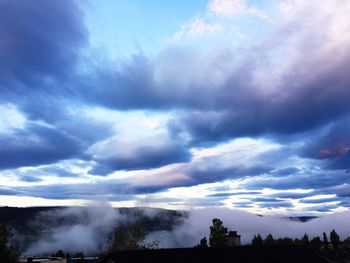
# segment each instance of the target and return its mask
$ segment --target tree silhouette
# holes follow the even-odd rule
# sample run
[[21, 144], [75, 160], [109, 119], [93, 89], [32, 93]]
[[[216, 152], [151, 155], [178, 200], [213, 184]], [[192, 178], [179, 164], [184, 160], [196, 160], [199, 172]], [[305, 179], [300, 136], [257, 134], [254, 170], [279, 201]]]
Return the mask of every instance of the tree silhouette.
[[85, 257], [83, 252], [82, 251], [80, 252], [76, 252], [73, 257], [76, 258], [84, 259], [84, 257]]
[[145, 241], [146, 236], [146, 232], [143, 227], [137, 224], [129, 225], [119, 226], [114, 229], [107, 246], [107, 252], [122, 250], [126, 250], [149, 249], [154, 249], [159, 247], [159, 242], [155, 241], [147, 243]]
[[208, 248], [208, 244], [207, 239], [206, 237], [203, 237], [200, 241], [198, 245], [194, 246], [197, 248]]
[[340, 241], [340, 237], [339, 236], [335, 231], [334, 229], [333, 229], [330, 234], [330, 241], [334, 249], [338, 249]]
[[219, 219], [218, 218], [214, 218], [212, 221], [213, 225], [211, 226], [210, 227], [210, 232], [209, 243], [210, 247], [225, 247], [227, 242], [226, 243], [227, 232], [228, 232], [227, 228], [223, 226], [223, 222]]
[[266, 245], [274, 245], [275, 243], [275, 241], [272, 235], [273, 234], [267, 234], [269, 235], [265, 238], [264, 243]]
[[308, 235], [307, 236], [306, 232], [301, 240], [302, 245], [307, 246], [309, 246], [310, 243]]
[[329, 244], [327, 236], [325, 232], [323, 232], [323, 241], [325, 249], [325, 250], [329, 250], [328, 249]]
[[146, 235], [145, 232], [141, 226], [137, 225], [134, 225], [130, 226], [119, 226], [114, 229], [110, 247], [109, 250], [115, 251], [116, 250], [130, 250], [139, 249], [141, 245], [140, 243], [144, 240]]
[[316, 236], [318, 237], [313, 238], [310, 242], [310, 243], [312, 247], [313, 248], [317, 250], [319, 250], [321, 246], [321, 242], [322, 244], [320, 237]]
[[263, 244], [263, 240], [261, 236], [259, 235], [261, 234], [257, 234], [256, 236], [255, 234], [252, 240], [252, 245], [255, 246], [262, 246]]
[[65, 254], [63, 250], [59, 250], [55, 253], [55, 257], [65, 258]]
[[16, 263], [18, 262], [17, 257], [18, 259], [18, 256], [15, 250], [10, 244], [11, 234], [8, 228], [4, 225], [0, 224], [0, 262], [12, 263]]

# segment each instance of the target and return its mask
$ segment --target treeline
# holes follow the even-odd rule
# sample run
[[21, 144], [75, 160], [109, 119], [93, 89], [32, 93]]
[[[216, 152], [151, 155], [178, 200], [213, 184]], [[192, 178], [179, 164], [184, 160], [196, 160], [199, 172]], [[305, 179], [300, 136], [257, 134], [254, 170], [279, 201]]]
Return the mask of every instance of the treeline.
[[343, 262], [344, 259], [350, 259], [350, 236], [343, 240], [341, 240], [337, 232], [333, 229], [328, 236], [324, 231], [321, 239], [319, 236], [317, 236], [310, 239], [308, 235], [304, 233], [304, 236], [299, 239], [298, 238], [294, 239], [287, 237], [274, 239], [274, 238], [271, 234], [267, 235], [265, 239], [262, 238], [260, 234], [254, 235], [252, 241], [252, 245], [255, 246], [294, 245], [300, 245], [312, 250], [316, 253], [321, 254], [327, 258], [339, 262]]
[[[341, 241], [339, 234], [333, 229], [328, 235], [324, 232], [321, 239], [319, 236], [310, 238], [306, 233], [300, 238], [296, 238], [294, 239], [289, 237], [279, 238], [274, 238], [272, 234], [269, 234], [264, 238], [259, 234], [254, 235], [250, 245], [257, 247], [270, 246], [276, 246], [295, 245], [302, 246], [313, 251], [318, 254], [321, 254], [327, 258], [340, 262], [344, 259], [350, 259], [350, 237], [349, 237]], [[230, 247], [240, 245], [240, 237], [236, 231], [230, 231], [225, 227], [220, 219], [214, 218], [212, 221], [213, 225], [211, 227], [210, 225], [209, 242], [207, 241], [207, 237], [203, 237], [195, 247], [196, 248], [207, 248]]]
[[313, 248], [318, 250], [338, 249], [344, 244], [350, 244], [350, 237], [344, 240], [340, 240], [338, 233], [334, 230], [332, 230], [329, 235], [329, 239], [325, 232], [323, 233], [322, 240], [319, 236], [313, 237], [311, 240], [305, 232], [304, 236], [299, 239], [297, 238], [293, 239], [289, 237], [280, 238], [276, 239], [271, 235], [273, 234], [268, 234], [264, 240], [260, 234], [254, 235], [252, 242], [251, 242], [253, 246], [276, 245], [301, 245]]
[[[260, 247], [265, 246], [294, 245], [298, 245], [303, 246], [325, 255], [326, 257], [335, 259], [344, 258], [350, 258], [350, 236], [344, 240], [341, 240], [339, 235], [334, 229], [328, 235], [324, 232], [322, 237], [317, 236], [310, 239], [308, 235], [304, 234], [300, 239], [287, 237], [281, 238], [274, 238], [272, 234], [268, 234], [264, 239], [260, 234], [255, 234], [251, 242], [252, 246]], [[120, 225], [114, 228], [106, 243], [103, 251], [99, 256], [103, 256], [111, 252], [125, 250], [154, 249], [159, 248], [159, 241], [146, 242], [146, 238], [149, 233], [139, 224], [130, 224], [126, 225]], [[194, 248], [220, 248], [237, 246], [241, 245], [240, 238], [236, 231], [230, 231], [225, 227], [220, 219], [214, 217], [212, 224], [209, 228], [209, 238], [203, 237]], [[17, 249], [12, 246], [10, 241], [12, 236], [10, 231], [5, 225], [0, 225], [0, 262], [14, 263], [18, 262], [18, 258], [19, 254]], [[78, 252], [71, 255], [60, 250], [51, 255], [54, 256], [68, 259], [73, 258], [80, 258], [84, 263], [84, 256], [83, 252]]]

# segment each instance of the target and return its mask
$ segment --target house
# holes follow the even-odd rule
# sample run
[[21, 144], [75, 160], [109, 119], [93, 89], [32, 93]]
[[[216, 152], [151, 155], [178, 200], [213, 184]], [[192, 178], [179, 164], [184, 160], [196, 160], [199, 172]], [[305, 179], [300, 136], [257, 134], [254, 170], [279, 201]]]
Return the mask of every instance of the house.
[[171, 263], [201, 263], [205, 262], [220, 263], [248, 263], [253, 262], [294, 263], [331, 263], [327, 259], [323, 258], [307, 248], [293, 245], [294, 246], [266, 246], [262, 247], [244, 246], [225, 248], [194, 248], [172, 249], [143, 250], [127, 251], [121, 251], [109, 254], [100, 262], [105, 263], [158, 263], [162, 262]]
[[20, 263], [82, 263], [80, 262], [89, 263], [97, 263], [99, 262], [99, 258], [97, 257], [85, 257], [82, 262], [82, 259], [80, 258], [68, 258], [66, 259], [58, 257], [21, 257], [19, 260]]
[[67, 263], [66, 259], [58, 257], [21, 257], [19, 260], [19, 262], [24, 263]]
[[237, 235], [237, 231], [229, 231], [229, 232], [226, 238], [227, 246], [227, 247], [231, 247], [240, 246], [241, 244], [241, 236], [239, 235]]
[[89, 263], [98, 263], [100, 262], [98, 257], [84, 257], [83, 261], [81, 258], [73, 258], [75, 257], [67, 259], [67, 263], [82, 263], [80, 262]]

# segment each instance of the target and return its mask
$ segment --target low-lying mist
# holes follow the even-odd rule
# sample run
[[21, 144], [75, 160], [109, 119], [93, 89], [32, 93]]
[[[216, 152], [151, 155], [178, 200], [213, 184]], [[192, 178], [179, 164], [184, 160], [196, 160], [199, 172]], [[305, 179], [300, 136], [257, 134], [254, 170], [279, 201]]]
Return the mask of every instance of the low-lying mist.
[[[59, 250], [63, 250], [69, 252], [74, 252], [83, 251], [84, 253], [91, 254], [97, 253], [103, 249], [103, 245], [106, 241], [109, 234], [117, 224], [125, 222], [128, 219], [117, 210], [105, 203], [93, 204], [86, 207], [72, 207], [54, 210], [40, 213], [38, 217], [33, 221], [33, 225], [39, 228], [45, 229], [39, 241], [33, 242], [23, 254], [28, 255], [35, 255], [50, 254]], [[50, 229], [52, 225], [57, 225]]]
[[149, 234], [148, 240], [159, 240], [162, 247], [191, 247], [197, 244], [202, 237], [209, 236], [209, 227], [212, 223], [211, 220], [215, 217], [221, 219], [226, 227], [230, 230], [237, 230], [241, 236], [242, 244], [250, 244], [254, 235], [259, 233], [262, 237], [266, 237], [270, 233], [276, 238], [282, 237], [301, 238], [306, 232], [310, 238], [317, 236], [321, 238], [323, 232], [329, 233], [334, 228], [342, 239], [350, 236], [350, 212], [337, 213], [317, 218], [307, 222], [295, 221], [287, 217], [265, 216], [260, 216], [250, 213], [238, 210], [234, 210], [223, 208], [206, 208], [208, 209], [193, 210], [189, 212], [188, 217], [181, 226], [177, 226], [173, 231], [159, 231]]
[[[310, 238], [317, 236], [322, 237], [323, 232], [329, 233], [333, 228], [337, 231], [342, 239], [350, 236], [350, 212], [338, 213], [323, 216], [304, 223], [292, 220], [286, 217], [259, 216], [251, 213], [223, 208], [208, 208], [183, 212], [180, 220], [174, 220], [171, 229], [162, 229], [153, 231], [148, 234], [146, 241], [158, 240], [162, 248], [179, 247], [191, 247], [197, 244], [202, 237], [209, 235], [209, 227], [213, 218], [220, 218], [230, 230], [237, 230], [241, 236], [243, 245], [250, 243], [254, 234], [260, 233], [263, 237], [270, 233], [276, 238], [283, 237], [301, 238], [306, 232]], [[25, 255], [36, 255], [51, 254], [59, 250], [73, 253], [81, 250], [87, 255], [97, 254], [103, 250], [109, 235], [117, 224], [134, 223], [139, 215], [134, 213], [125, 214], [105, 203], [97, 203], [84, 207], [75, 207], [59, 209], [41, 213], [33, 222], [34, 225], [43, 229], [40, 239], [31, 243], [23, 253]], [[143, 216], [159, 220], [161, 210], [140, 208], [136, 211], [142, 211]], [[169, 217], [169, 214], [163, 215]]]

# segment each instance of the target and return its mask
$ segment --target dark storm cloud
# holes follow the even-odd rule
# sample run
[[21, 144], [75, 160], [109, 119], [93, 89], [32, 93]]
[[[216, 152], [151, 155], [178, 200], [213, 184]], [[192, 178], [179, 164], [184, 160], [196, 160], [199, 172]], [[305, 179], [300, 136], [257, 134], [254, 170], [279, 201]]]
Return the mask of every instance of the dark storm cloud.
[[13, 173], [17, 175], [21, 181], [28, 182], [37, 182], [42, 181], [42, 177], [47, 176], [53, 176], [71, 178], [75, 178], [81, 176], [77, 173], [74, 173], [64, 168], [56, 166], [55, 167], [55, 164], [49, 166], [43, 167], [38, 167], [31, 169], [27, 169], [23, 171], [21, 170], [13, 170]]
[[[191, 109], [198, 108], [203, 109], [210, 108], [213, 101], [213, 96], [218, 97], [220, 94], [213, 93], [210, 89], [210, 85], [204, 82], [200, 84], [191, 79], [192, 77], [191, 73], [196, 74], [196, 69], [191, 67], [194, 60], [199, 59], [196, 55], [196, 51], [178, 47], [173, 49], [168, 49], [164, 51], [155, 58], [150, 58], [143, 54], [137, 54], [126, 60], [113, 63], [105, 59], [102, 64], [96, 65], [91, 65], [91, 70], [93, 74], [80, 76], [76, 83], [78, 94], [90, 103], [96, 104], [119, 110], [152, 109], [158, 110], [181, 109]], [[192, 96], [201, 93], [200, 97]], [[175, 68], [178, 64], [179, 68]]]
[[[347, 88], [350, 82], [350, 79], [345, 72], [330, 72], [329, 75], [316, 80], [315, 83], [311, 83], [298, 84], [301, 86], [296, 87], [291, 83], [285, 83], [285, 90], [293, 90], [288, 94], [282, 92], [271, 101], [271, 97], [262, 97], [254, 98], [258, 95], [248, 95], [255, 92], [248, 87], [244, 87], [247, 93], [241, 98], [233, 98], [232, 104], [236, 107], [227, 107], [227, 109], [219, 111], [208, 111], [204, 112], [200, 111], [185, 114], [183, 118], [183, 124], [186, 130], [192, 134], [195, 143], [199, 143], [207, 141], [221, 141], [236, 137], [265, 135], [274, 134], [291, 135], [309, 130], [327, 124], [331, 121], [340, 117], [349, 112], [350, 107], [347, 102], [350, 98], [350, 93]], [[226, 90], [227, 94], [234, 92], [236, 87], [233, 80], [231, 89]], [[243, 100], [240, 105], [235, 105], [235, 100]], [[248, 96], [246, 103], [244, 96]], [[330, 79], [323, 79], [326, 77]]]
[[59, 79], [60, 80], [68, 78], [75, 66], [75, 62], [78, 56], [79, 50], [87, 40], [87, 31], [82, 20], [82, 13], [73, 0], [65, 1], [64, 5], [60, 0], [44, 1], [40, 0], [28, 1], [20, 1], [18, 0], [10, 1], [0, 0], [0, 76], [1, 90], [11, 91], [20, 94], [27, 89], [41, 89], [41, 82]]
[[187, 202], [184, 202], [184, 205], [197, 206], [201, 207], [216, 206], [221, 206], [224, 204], [220, 202], [220, 200], [205, 199], [201, 198], [199, 199], [191, 199]]
[[125, 194], [131, 196], [131, 191], [127, 192], [123, 189], [127, 186], [126, 185], [120, 184], [111, 183], [111, 184], [106, 183], [104, 184], [100, 183], [90, 184], [78, 184], [59, 184], [43, 185], [20, 187], [14, 187], [14, 191], [18, 193], [15, 195], [26, 196], [30, 196], [42, 198], [53, 199], [82, 199], [95, 200], [102, 197], [109, 195], [112, 200], [118, 196], [122, 196]]
[[[177, 58], [172, 54], [165, 57], [171, 61], [175, 60], [174, 64], [167, 62], [163, 70], [158, 69], [163, 63], [156, 59], [150, 59], [142, 55], [137, 56], [117, 67], [111, 67], [91, 77], [84, 78], [86, 82], [78, 85], [82, 89], [83, 97], [88, 97], [88, 101], [116, 109], [156, 109], [160, 110], [175, 109], [183, 109], [183, 114], [168, 127], [175, 132], [185, 130], [193, 136], [194, 143], [202, 144], [208, 142], [216, 142], [238, 137], [268, 135], [292, 135], [310, 130], [325, 125], [349, 112], [350, 108], [348, 102], [350, 95], [347, 87], [350, 82], [350, 78], [344, 69], [348, 67], [350, 63], [349, 57], [345, 57], [333, 68], [325, 72], [319, 72], [314, 66], [302, 61], [283, 76], [280, 91], [268, 94], [252, 83], [255, 71], [260, 69], [260, 60], [265, 59], [265, 53], [261, 52], [247, 57], [241, 66], [231, 72], [225, 69], [224, 82], [220, 83], [204, 81], [207, 77], [211, 65], [220, 65], [218, 57], [212, 57], [207, 68], [196, 68], [201, 59], [192, 52], [179, 53]], [[167, 77], [172, 70], [169, 65], [175, 66], [180, 59], [190, 64], [193, 63], [193, 75], [184, 72], [188, 66], [184, 66], [184, 70], [175, 70], [178, 75]], [[302, 71], [306, 69], [310, 70], [310, 76], [305, 76]], [[201, 73], [202, 79], [198, 79], [197, 74]], [[171, 49], [168, 53], [175, 53]]]
[[[247, 58], [246, 63], [239, 69], [225, 76], [224, 84], [204, 83], [198, 84], [198, 80], [185, 75], [191, 79], [182, 79], [182, 85], [176, 86], [177, 81], [176, 77], [183, 78], [182, 74], [177, 76], [165, 83], [158, 79], [157, 62], [146, 58], [142, 55], [135, 57], [120, 68], [110, 69], [102, 72], [108, 76], [95, 76], [96, 80], [91, 80], [87, 77], [87, 85], [82, 84], [84, 94], [83, 97], [90, 96], [89, 101], [117, 109], [183, 109], [183, 115], [169, 127], [176, 131], [184, 129], [193, 136], [193, 141], [199, 144], [212, 141], [216, 142], [238, 137], [274, 134], [291, 135], [307, 131], [325, 125], [349, 112], [350, 107], [347, 102], [350, 98], [350, 93], [347, 88], [350, 82], [350, 78], [345, 70], [349, 65], [349, 57], [345, 57], [332, 69], [326, 72], [320, 72], [312, 65], [298, 65], [283, 77], [281, 91], [273, 94], [266, 94], [252, 83], [253, 72], [259, 68]], [[310, 76], [305, 76], [301, 71], [309, 67], [313, 67], [310, 72]], [[256, 64], [264, 57], [254, 57]], [[213, 58], [212, 64], [220, 63]], [[190, 53], [187, 56], [199, 59]], [[297, 77], [297, 82], [292, 80]], [[204, 69], [203, 75], [207, 74]]]
[[293, 208], [294, 206], [291, 202], [287, 201], [280, 201], [278, 202], [264, 202], [258, 203], [258, 206], [262, 208]]
[[350, 118], [348, 117], [331, 124], [325, 130], [322, 134], [306, 140], [305, 146], [301, 150], [301, 155], [305, 157], [322, 160], [326, 161], [325, 162], [326, 166], [332, 169], [350, 169]]
[[331, 198], [327, 198], [313, 199], [311, 199], [301, 200], [299, 201], [305, 204], [317, 204], [331, 202], [338, 202], [336, 201], [340, 202], [338, 201], [340, 200], [335, 197]]
[[35, 124], [31, 124], [24, 130], [17, 130], [14, 134], [6, 135], [2, 135], [0, 138], [1, 149], [0, 150], [0, 169], [4, 169], [15, 168], [25, 166], [34, 166], [42, 164], [47, 164], [59, 161], [60, 160], [77, 157], [81, 157], [81, 153], [82, 143], [76, 139], [61, 132], [53, 128], [48, 127]]
[[272, 175], [277, 176], [286, 176], [296, 174], [300, 171], [300, 169], [295, 167], [287, 167], [289, 168], [285, 168], [277, 169], [271, 172]]
[[199, 164], [197, 168], [195, 165], [191, 168], [185, 173], [193, 179], [197, 184], [206, 183], [222, 181], [226, 179], [232, 179], [243, 178], [249, 176], [254, 176], [263, 174], [268, 172], [272, 169], [267, 166], [256, 166], [240, 167], [239, 165], [233, 166], [227, 168], [223, 168], [211, 166], [205, 168], [201, 168]]
[[[248, 202], [251, 204], [254, 204], [260, 207], [265, 208], [290, 208], [294, 206], [290, 201], [279, 200], [279, 199], [271, 197], [254, 197], [256, 198], [252, 198], [247, 201]], [[236, 204], [235, 202], [234, 204]]]
[[237, 206], [235, 203], [234, 206], [236, 208], [252, 208], [253, 206], [249, 204], [239, 204], [238, 202]]
[[244, 183], [244, 187], [251, 190], [255, 190], [259, 189], [268, 188], [280, 190], [297, 189], [315, 189], [319, 190], [324, 188], [326, 189], [335, 186], [350, 182], [349, 176], [346, 172], [342, 171], [322, 170], [317, 171], [307, 171], [301, 174], [281, 177], [266, 176], [264, 177], [255, 177], [251, 180]]
[[[88, 199], [90, 200], [98, 198], [105, 197], [109, 200], [113, 200], [119, 196], [123, 199], [127, 198], [140, 194], [148, 194], [166, 191], [170, 188], [194, 186], [205, 183], [220, 181], [230, 178], [250, 176], [252, 171], [257, 170], [253, 167], [246, 169], [232, 168], [230, 173], [225, 169], [225, 176], [220, 175], [219, 177], [215, 176], [215, 172], [211, 177], [209, 173], [204, 177], [202, 177], [202, 170], [200, 173], [196, 173], [194, 168], [191, 166], [191, 174], [188, 173], [188, 178], [161, 183], [154, 181], [156, 177], [150, 178], [150, 182], [137, 183], [117, 182], [112, 180], [108, 180], [100, 182], [92, 183], [62, 184], [30, 186], [24, 187], [15, 187], [12, 189], [17, 191], [17, 195], [40, 197], [51, 199]], [[200, 203], [209, 205], [219, 204], [221, 200], [227, 199], [221, 196], [217, 196], [213, 195], [203, 199], [201, 202], [197, 200], [198, 206]], [[34, 176], [41, 176], [45, 170], [50, 169], [40, 168]], [[183, 167], [178, 170], [174, 170], [175, 173], [183, 173], [189, 172]], [[245, 195], [259, 193], [261, 192], [251, 192], [249, 193], [239, 193]], [[238, 170], [239, 174], [235, 174]], [[60, 176], [58, 173], [54, 174]]]
[[233, 204], [235, 207], [239, 207], [246, 208], [251, 207], [253, 206], [252, 202], [248, 201], [235, 201], [237, 202], [233, 202]]
[[16, 195], [20, 192], [18, 192], [15, 190], [14, 190], [3, 188], [0, 187], [0, 195], [11, 195], [9, 196], [14, 195]]
[[336, 209], [340, 207], [337, 205], [326, 205], [322, 204], [324, 205], [314, 206], [309, 208], [305, 208], [305, 211], [310, 211], [315, 212], [313, 211], [320, 212], [330, 212], [334, 209]]
[[299, 199], [314, 196], [316, 193], [313, 191], [306, 193], [302, 193], [284, 192], [273, 194], [270, 196], [278, 198], [293, 199]]
[[[14, 101], [19, 110], [25, 115], [28, 119], [36, 121], [44, 121], [48, 123], [53, 124], [60, 120], [65, 120], [69, 119], [69, 111], [72, 106], [72, 102], [64, 98], [62, 93], [64, 93], [61, 86], [55, 86], [49, 85], [46, 87], [44, 87], [45, 90], [36, 91], [28, 90], [28, 93], [22, 96], [11, 96], [8, 101]], [[80, 122], [79, 118], [75, 120]], [[49, 89], [55, 89], [53, 91]]]
[[[132, 187], [131, 190], [140, 194], [145, 193], [149, 193], [160, 192], [166, 190], [170, 188], [181, 187], [188, 187], [203, 184], [223, 181], [227, 179], [236, 179], [248, 177], [263, 173], [270, 170], [270, 167], [259, 166], [241, 167], [237, 165], [232, 165], [231, 167], [223, 168], [219, 168], [212, 164], [211, 164], [210, 158], [206, 161], [209, 166], [205, 168], [202, 167], [201, 163], [189, 163], [174, 169], [170, 174], [170, 178], [172, 173], [178, 174], [177, 173], [186, 175], [185, 179], [181, 178], [181, 179], [161, 184], [157, 184], [146, 186], [136, 186]], [[222, 196], [211, 195], [206, 197], [210, 199], [217, 198], [217, 200], [221, 200], [226, 199]], [[251, 194], [247, 192], [241, 195], [245, 195]], [[252, 192], [253, 194], [257, 192]], [[237, 195], [240, 195], [238, 192]]]
[[103, 182], [87, 183], [63, 184], [40, 185], [6, 188], [0, 188], [3, 193], [7, 195], [28, 196], [51, 199], [80, 199], [93, 200], [106, 199], [110, 201], [118, 201], [135, 200], [137, 194], [146, 194], [159, 192], [165, 190], [167, 186], [157, 186], [151, 185], [139, 186], [126, 183], [108, 180]]
[[117, 65], [99, 65], [93, 69], [94, 74], [87, 76], [82, 76], [78, 81], [77, 85], [83, 88], [80, 91], [82, 97], [91, 103], [101, 105], [109, 108], [113, 108], [123, 110], [127, 110], [151, 108], [159, 108], [167, 103], [155, 92], [155, 81], [153, 77], [154, 71], [154, 66], [147, 58], [142, 55], [134, 55], [130, 63], [123, 63], [121, 67], [117, 67]]
[[51, 167], [46, 167], [36, 170], [40, 173], [42, 173], [42, 175], [56, 175], [60, 177], [68, 177], [66, 178], [72, 177], [76, 177], [80, 176], [76, 173], [74, 173], [65, 169], [58, 167], [53, 166]]
[[260, 203], [264, 202], [263, 203], [267, 202], [270, 203], [276, 202], [280, 202], [282, 201], [276, 198], [264, 197], [257, 197], [255, 198], [249, 199], [253, 202]]
[[222, 193], [217, 193], [209, 195], [206, 196], [208, 197], [223, 197], [238, 196], [243, 195], [241, 196], [250, 195], [258, 195], [262, 193], [257, 191], [256, 191], [253, 191], [249, 192], [241, 192], [229, 193], [231, 192], [224, 193], [226, 192]]
[[348, 199], [347, 199], [343, 200], [343, 201], [339, 203], [339, 206], [347, 207], [350, 208], [350, 200]]
[[65, 118], [55, 121], [55, 128], [78, 139], [84, 143], [88, 147], [99, 141], [107, 138], [113, 135], [114, 131], [113, 127], [110, 122], [106, 121], [102, 121], [88, 116], [83, 112], [79, 112], [75, 114], [66, 114]]
[[[83, 106], [75, 96], [71, 80], [75, 78], [81, 49], [86, 46], [88, 39], [88, 32], [85, 27], [83, 13], [75, 0], [67, 0], [64, 5], [59, 0], [47, 1], [38, 0], [30, 1], [6, 1], [0, 0], [0, 88], [2, 95], [0, 99], [4, 104], [9, 103], [16, 105], [23, 115], [30, 120], [46, 122], [42, 125], [31, 124], [23, 130], [17, 130], [11, 135], [0, 135], [0, 139], [2, 147], [0, 151], [0, 169], [14, 168], [24, 166], [33, 166], [51, 163], [70, 158], [82, 157], [83, 148], [88, 146], [110, 133], [110, 128], [98, 121], [89, 119], [81, 114], [73, 116], [71, 112], [72, 107]], [[23, 180], [31, 180], [28, 174]], [[34, 175], [31, 179], [36, 180]]]
[[20, 180], [23, 182], [39, 182], [43, 180], [38, 177], [38, 176], [27, 174], [22, 174], [24, 175], [20, 175]]
[[138, 147], [135, 151], [132, 151], [132, 154], [126, 154], [121, 153], [107, 158], [100, 158], [94, 159], [98, 164], [89, 172], [97, 175], [105, 175], [114, 171], [119, 170], [138, 170], [145, 169], [158, 168], [165, 165], [174, 163], [187, 162], [191, 160], [191, 155], [187, 148], [181, 145], [178, 145], [174, 143], [170, 143], [167, 145], [163, 145], [159, 147], [151, 145], [152, 146], [142, 146]]
[[[234, 179], [240, 179], [249, 177], [254, 178], [254, 176], [260, 175], [265, 173], [271, 170], [271, 168], [267, 166], [254, 165], [245, 167], [238, 165], [234, 165], [223, 167], [218, 166], [214, 159], [208, 158], [204, 158], [201, 162], [195, 163], [197, 162], [186, 164], [175, 169], [170, 173], [181, 174], [186, 175], [186, 178], [177, 180], [167, 183], [158, 186], [153, 189], [151, 188], [154, 192], [176, 187], [186, 187], [199, 185], [209, 183], [220, 182], [225, 180]], [[234, 194], [223, 193], [223, 196], [216, 195], [208, 196], [208, 198], [220, 198], [220, 200], [225, 199], [224, 196], [232, 195], [239, 195], [242, 193], [232, 193]], [[245, 192], [241, 195], [246, 195], [250, 194], [249, 192]], [[258, 192], [256, 191], [251, 193], [254, 194]]]
[[340, 184], [332, 187], [328, 187], [320, 190], [319, 192], [322, 194], [335, 194], [339, 197], [343, 198], [347, 198], [350, 197], [350, 184], [348, 183], [343, 183], [345, 184]]

